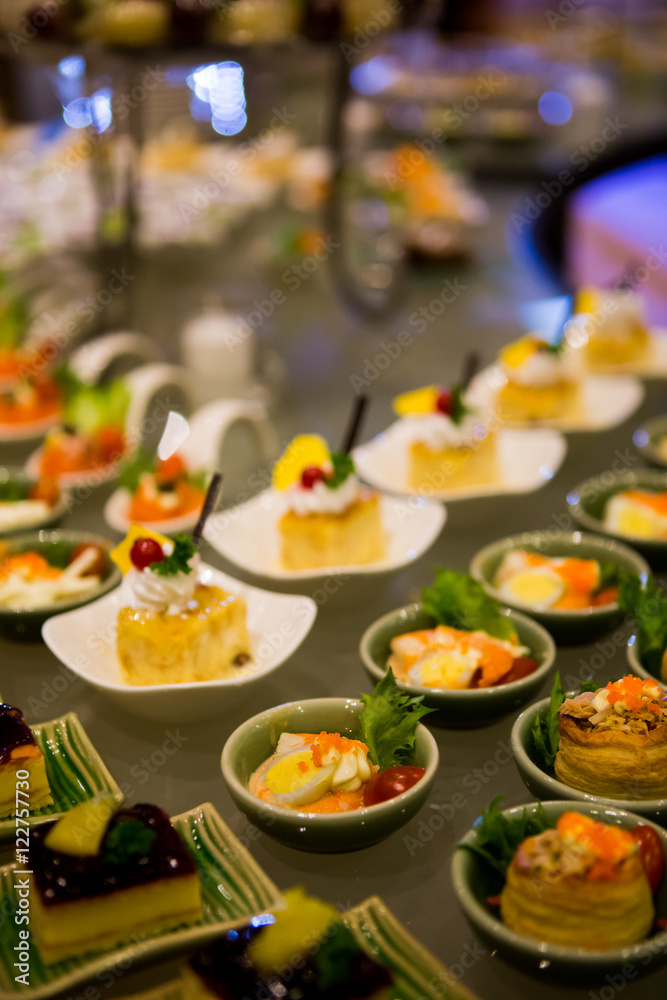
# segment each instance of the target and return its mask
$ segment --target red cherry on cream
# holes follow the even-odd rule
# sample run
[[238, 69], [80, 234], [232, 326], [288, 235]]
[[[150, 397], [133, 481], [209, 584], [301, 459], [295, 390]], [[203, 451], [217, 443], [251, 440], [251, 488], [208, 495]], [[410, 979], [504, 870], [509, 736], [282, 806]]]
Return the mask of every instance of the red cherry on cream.
[[165, 559], [165, 555], [161, 545], [155, 540], [151, 538], [139, 538], [134, 543], [130, 552], [130, 559], [134, 567], [142, 571], [153, 563], [157, 562], [161, 562]]
[[436, 409], [440, 412], [446, 415], [451, 415], [453, 401], [451, 392], [448, 390], [443, 390], [439, 392], [436, 402]]
[[310, 466], [304, 470], [301, 476], [301, 485], [306, 489], [312, 489], [318, 481], [325, 481], [325, 474], [321, 468], [314, 466]]

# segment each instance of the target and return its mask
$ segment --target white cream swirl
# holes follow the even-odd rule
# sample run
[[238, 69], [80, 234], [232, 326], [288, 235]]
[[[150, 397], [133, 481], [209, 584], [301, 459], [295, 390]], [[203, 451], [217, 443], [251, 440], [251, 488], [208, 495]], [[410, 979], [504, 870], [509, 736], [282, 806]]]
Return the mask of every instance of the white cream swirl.
[[199, 556], [197, 552], [188, 562], [192, 572], [187, 574], [181, 571], [171, 575], [161, 575], [148, 568], [141, 571], [133, 567], [126, 575], [125, 581], [129, 594], [129, 600], [133, 607], [169, 614], [179, 614], [186, 610], [188, 605], [193, 599], [199, 576]]
[[351, 473], [341, 485], [335, 488], [330, 488], [322, 481], [317, 481], [312, 488], [306, 488], [299, 482], [295, 483], [282, 493], [286, 510], [294, 511], [298, 516], [305, 516], [309, 514], [323, 513], [338, 514], [346, 510], [358, 499], [360, 491], [359, 481], [355, 475]]
[[501, 368], [509, 381], [522, 386], [548, 386], [571, 379], [573, 375], [571, 361], [565, 352], [556, 354], [539, 349], [519, 365], [513, 366], [501, 363]]

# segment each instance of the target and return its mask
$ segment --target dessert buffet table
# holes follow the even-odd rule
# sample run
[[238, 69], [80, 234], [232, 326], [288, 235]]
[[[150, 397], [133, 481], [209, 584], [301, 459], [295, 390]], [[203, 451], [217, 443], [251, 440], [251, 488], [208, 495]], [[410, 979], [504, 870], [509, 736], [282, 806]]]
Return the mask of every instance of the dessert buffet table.
[[[443, 728], [436, 717], [427, 720], [440, 750], [440, 768], [430, 801], [412, 821], [378, 846], [352, 853], [332, 855], [309, 854], [281, 846], [248, 823], [230, 799], [220, 773], [220, 752], [229, 734], [250, 715], [284, 701], [323, 696], [355, 696], [373, 689], [357, 650], [363, 630], [379, 616], [416, 598], [440, 565], [465, 570], [479, 548], [501, 537], [530, 529], [571, 529], [565, 498], [571, 488], [595, 472], [640, 468], [642, 461], [631, 437], [644, 419], [667, 409], [667, 388], [657, 380], [647, 384], [645, 402], [633, 417], [615, 430], [568, 435], [568, 453], [559, 473], [538, 492], [449, 503], [446, 527], [430, 552], [406, 569], [384, 576], [329, 578], [315, 585], [297, 584], [292, 591], [311, 595], [319, 607], [314, 627], [296, 654], [255, 689], [251, 699], [211, 721], [154, 723], [127, 714], [66, 670], [42, 644], [0, 643], [0, 691], [5, 701], [22, 707], [29, 722], [41, 722], [74, 710], [130, 803], [157, 802], [173, 815], [210, 800], [271, 879], [282, 889], [301, 883], [312, 893], [346, 908], [378, 893], [410, 931], [482, 1000], [514, 1000], [539, 994], [544, 1000], [610, 998], [620, 991], [632, 1000], [648, 1000], [664, 982], [664, 972], [648, 969], [639, 980], [630, 968], [625, 978], [586, 984], [574, 972], [565, 986], [535, 979], [491, 952], [467, 924], [457, 906], [450, 879], [450, 863], [455, 844], [494, 797], [502, 794], [504, 807], [532, 801], [515, 767], [509, 744], [513, 715], [481, 728]], [[352, 396], [352, 375], [363, 381], [372, 401], [364, 438], [385, 428], [391, 419], [390, 398], [407, 388], [459, 374], [465, 352], [475, 347], [489, 363], [500, 346], [518, 334], [514, 300], [535, 298], [550, 291], [534, 285], [506, 256], [502, 228], [518, 189], [484, 190], [493, 214], [478, 247], [483, 266], [462, 272], [414, 272], [407, 302], [382, 329], [361, 329], [334, 304], [324, 267], [306, 280], [269, 315], [260, 334], [281, 352], [287, 371], [286, 389], [272, 413], [282, 442], [303, 431], [316, 431], [335, 441], [341, 436]], [[176, 337], [184, 310], [217, 277], [212, 261], [141, 264], [134, 292], [146, 332], [158, 334], [168, 347]], [[590, 645], [558, 648], [557, 665], [566, 688], [592, 672], [601, 683], [625, 673], [624, 635], [619, 630]], [[174, 962], [140, 970], [119, 968], [69, 992], [73, 998], [113, 1000], [166, 981], [175, 974]], [[66, 526], [108, 533], [101, 514], [113, 485], [101, 487], [70, 513]], [[227, 465], [227, 500], [252, 490], [244, 439], [230, 441]], [[270, 287], [256, 287], [237, 261], [229, 261], [225, 281], [231, 291], [238, 277], [249, 297], [269, 301]], [[207, 548], [203, 558], [233, 575], [255, 583]], [[28, 454], [15, 445], [2, 453], [1, 460], [14, 461]], [[449, 281], [444, 312], [429, 308], [442, 292]], [[426, 322], [416, 324], [413, 312], [421, 308]], [[549, 678], [538, 697], [546, 697], [552, 684]]]

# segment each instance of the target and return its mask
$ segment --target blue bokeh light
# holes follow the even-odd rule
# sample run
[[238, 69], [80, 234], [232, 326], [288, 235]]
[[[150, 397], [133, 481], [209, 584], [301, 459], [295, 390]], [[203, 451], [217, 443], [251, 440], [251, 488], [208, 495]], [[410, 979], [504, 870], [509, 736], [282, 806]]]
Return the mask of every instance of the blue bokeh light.
[[190, 104], [191, 113], [196, 120], [210, 120], [214, 130], [223, 135], [234, 135], [241, 131], [247, 123], [246, 104], [242, 67], [236, 62], [229, 61], [216, 64], [205, 64], [192, 71], [187, 78], [187, 85], [193, 92]]
[[540, 98], [538, 104], [538, 109], [541, 117], [547, 124], [554, 125], [562, 125], [566, 123], [571, 119], [573, 112], [573, 107], [571, 102], [563, 93], [556, 91], [546, 91]]
[[85, 71], [85, 59], [81, 56], [77, 55], [74, 55], [63, 58], [58, 64], [58, 71], [60, 75], [69, 80], [73, 80], [80, 79], [83, 75]]
[[394, 59], [385, 55], [378, 55], [352, 69], [350, 73], [350, 83], [354, 90], [363, 95], [373, 95], [381, 92], [396, 81], [400, 75]]
[[63, 118], [66, 124], [73, 128], [84, 128], [92, 124], [92, 118], [90, 105], [88, 97], [79, 97], [69, 102], [63, 109]]

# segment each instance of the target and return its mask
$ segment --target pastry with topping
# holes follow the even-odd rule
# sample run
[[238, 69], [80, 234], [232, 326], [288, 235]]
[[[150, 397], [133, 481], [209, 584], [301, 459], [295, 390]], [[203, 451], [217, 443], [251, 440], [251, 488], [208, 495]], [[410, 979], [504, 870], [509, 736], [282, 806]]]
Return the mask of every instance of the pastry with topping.
[[549, 557], [541, 553], [522, 549], [514, 549], [505, 553], [494, 577], [494, 586], [505, 600], [513, 604], [520, 604], [538, 611], [552, 610], [559, 611], [583, 610], [614, 604], [618, 599], [619, 571], [614, 564], [591, 559], [572, 557]]
[[122, 469], [119, 479], [119, 487], [128, 493], [126, 516], [130, 522], [154, 524], [189, 515], [197, 516], [202, 510], [206, 494], [208, 475], [203, 471], [190, 471], [184, 458], [177, 453], [162, 461], [140, 450], [129, 464]]
[[401, 394], [393, 401], [394, 410], [399, 419], [389, 431], [399, 447], [408, 450], [408, 483], [414, 489], [424, 493], [445, 488], [460, 488], [493, 483], [497, 478], [496, 445], [492, 414], [489, 408], [488, 392], [479, 379], [466, 388], [460, 384], [450, 388], [433, 385]]
[[486, 688], [509, 683], [531, 674], [537, 669], [537, 661], [530, 656], [530, 650], [521, 644], [511, 619], [502, 613], [499, 604], [485, 593], [480, 584], [468, 575], [451, 570], [439, 570], [433, 587], [422, 590], [422, 605], [436, 623], [436, 627], [394, 636], [390, 643], [391, 653], [388, 663], [398, 680], [433, 688], [451, 690]]
[[420, 719], [432, 710], [421, 706], [421, 698], [412, 698], [400, 691], [390, 669], [371, 695], [362, 695], [364, 707], [359, 717], [362, 740], [324, 731], [319, 733], [282, 733], [272, 755], [259, 766], [248, 780], [248, 791], [263, 801], [305, 814], [342, 813], [377, 804], [404, 792], [424, 776], [425, 769], [412, 765], [416, 727]]
[[559, 711], [558, 728], [560, 739], [554, 766], [556, 777], [565, 784], [587, 793], [621, 799], [659, 799], [667, 797], [667, 695], [658, 682], [628, 675], [595, 691], [586, 691], [563, 701]]
[[193, 859], [167, 815], [155, 805], [145, 804], [119, 808], [111, 796], [98, 796], [73, 808], [57, 821], [35, 827], [31, 832], [28, 867], [31, 871], [31, 933], [42, 962], [49, 964], [150, 936], [201, 919], [200, 879]]
[[124, 574], [123, 597], [126, 603], [118, 613], [117, 652], [123, 678], [130, 685], [173, 684], [215, 680], [231, 676], [251, 660], [251, 645], [246, 620], [246, 605], [243, 597], [204, 582], [200, 558], [192, 537], [178, 533], [173, 540], [133, 524], [127, 536], [111, 555]]
[[258, 997], [313, 1000], [390, 1000], [395, 995], [392, 973], [362, 949], [334, 906], [308, 896], [301, 886], [284, 892], [285, 907], [274, 914], [261, 914], [244, 927], [234, 929], [196, 953], [183, 969], [181, 978], [184, 1000], [235, 1000], [248, 997]]
[[274, 467], [273, 486], [283, 498], [284, 510], [279, 522], [281, 560], [285, 569], [303, 570], [352, 565], [364, 565], [382, 560], [387, 552], [380, 497], [377, 493], [361, 486], [357, 478], [353, 461], [348, 453], [332, 453], [324, 439], [316, 435], [303, 435], [294, 439]]
[[498, 359], [502, 383], [498, 389], [496, 400], [498, 416], [502, 421], [515, 422], [531, 422], [562, 417], [576, 406], [579, 393], [579, 380], [570, 354], [564, 340], [552, 343], [532, 333], [502, 348]]
[[[0, 704], [0, 819], [16, 815], [18, 802], [19, 809], [27, 803], [29, 811], [40, 809], [53, 803], [43, 755], [35, 740], [34, 734], [26, 722], [20, 709], [4, 704]], [[18, 788], [25, 790], [23, 794], [17, 795]], [[21, 773], [20, 780], [17, 772]]]
[[650, 334], [643, 301], [640, 295], [626, 287], [604, 289], [593, 287], [584, 287], [576, 295], [573, 317], [566, 326], [566, 337], [573, 347], [583, 351], [588, 365], [595, 368], [611, 369], [646, 360], [650, 352]]

